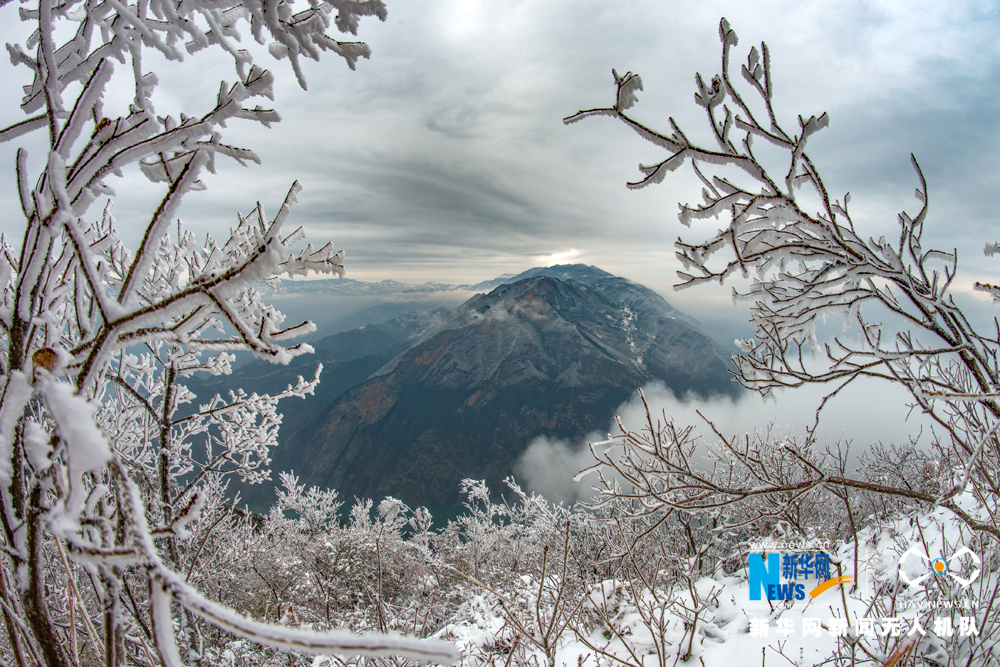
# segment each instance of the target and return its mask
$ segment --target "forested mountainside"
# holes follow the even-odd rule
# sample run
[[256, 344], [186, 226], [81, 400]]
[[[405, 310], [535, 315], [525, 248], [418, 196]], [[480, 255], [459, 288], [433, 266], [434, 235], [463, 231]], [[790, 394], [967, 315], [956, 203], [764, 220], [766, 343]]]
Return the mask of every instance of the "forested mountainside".
[[[617, 407], [639, 387], [658, 379], [677, 393], [733, 394], [739, 391], [727, 368], [729, 353], [696, 324], [651, 290], [593, 267], [573, 265], [533, 269], [453, 310], [416, 313], [320, 340], [315, 355], [300, 358], [287, 368], [254, 361], [224, 380], [226, 384], [260, 392], [281, 390], [298, 375], [310, 376], [316, 363], [324, 364], [321, 384], [313, 398], [283, 403], [282, 445], [273, 451], [273, 470], [293, 470], [304, 484], [338, 489], [345, 498], [394, 496], [412, 504], [458, 504], [459, 482], [466, 477], [482, 479], [498, 490], [528, 443], [538, 436], [576, 438], [607, 427]], [[240, 487], [243, 498], [264, 504], [274, 497], [270, 485]], [[224, 388], [220, 380], [194, 389], [201, 396]]]

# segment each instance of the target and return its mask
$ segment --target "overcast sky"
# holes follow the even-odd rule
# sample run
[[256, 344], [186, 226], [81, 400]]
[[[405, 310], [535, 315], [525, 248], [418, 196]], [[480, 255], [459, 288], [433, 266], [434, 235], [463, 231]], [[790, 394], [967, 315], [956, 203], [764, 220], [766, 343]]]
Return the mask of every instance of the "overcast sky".
[[[688, 173], [674, 173], [664, 184], [634, 192], [624, 186], [638, 176], [637, 164], [661, 161], [666, 155], [611, 119], [599, 118], [564, 127], [562, 118], [579, 110], [613, 103], [612, 70], [638, 72], [646, 85], [633, 114], [653, 127], [664, 128], [672, 115], [691, 137], [705, 137], [705, 121], [693, 103], [694, 73], [712, 77], [719, 68], [718, 22], [725, 15], [740, 36], [739, 57], [761, 39], [770, 45], [779, 118], [794, 127], [796, 114], [830, 113], [830, 126], [811, 141], [809, 152], [836, 198], [850, 190], [855, 220], [875, 237], [892, 232], [899, 209], [916, 210], [910, 152], [915, 153], [929, 181], [931, 208], [925, 247], [958, 248], [961, 272], [955, 289], [975, 320], [993, 316], [993, 307], [970, 287], [975, 278], [1000, 282], [1000, 264], [983, 257], [983, 242], [1000, 240], [996, 201], [1000, 188], [1000, 22], [995, 1], [695, 2], [563, 0], [390, 0], [388, 21], [363, 20], [360, 35], [374, 53], [353, 72], [334, 57], [306, 65], [309, 92], [299, 90], [286, 62], [261, 62], [279, 74], [275, 106], [285, 119], [269, 131], [233, 121], [224, 138], [259, 152], [264, 164], [244, 168], [220, 158], [218, 174], [207, 176], [209, 191], [188, 196], [180, 215], [190, 228], [224, 234], [239, 210], [248, 211], [258, 199], [273, 213], [295, 178], [305, 187], [291, 220], [306, 227], [314, 242], [332, 241], [347, 252], [348, 277], [365, 280], [474, 282], [553, 263], [585, 262], [656, 288], [677, 306], [706, 321], [738, 323], [743, 314], [731, 305], [727, 287], [670, 292], [677, 268], [672, 245], [678, 236], [702, 239], [716, 230], [714, 221], [688, 231], [676, 221], [677, 202], [697, 199], [700, 189]], [[180, 66], [145, 60], [161, 77], [156, 99], [157, 112], [199, 114], [211, 107], [221, 78], [234, 79], [229, 62], [202, 53]], [[123, 234], [134, 245], [161, 194], [133, 172], [112, 183], [120, 193], [114, 208]], [[22, 226], [13, 178], [14, 144], [0, 145], [0, 230], [19, 240]], [[1, 62], [0, 124], [19, 121], [18, 94], [28, 74]], [[895, 424], [874, 399], [865, 418], [851, 406], [845, 425]], [[11, 2], [0, 25], [5, 42], [23, 39]], [[45, 152], [40, 131], [27, 139], [36, 175]], [[130, 91], [112, 91], [108, 105], [127, 103]]]
[[[231, 122], [225, 139], [257, 150], [264, 164], [247, 168], [222, 160], [207, 192], [189, 195], [180, 213], [186, 224], [200, 231], [227, 229], [237, 209], [248, 210], [258, 198], [273, 212], [295, 178], [305, 187], [293, 216], [317, 241], [331, 240], [347, 253], [349, 278], [473, 282], [546, 264], [584, 261], [656, 288], [679, 306], [704, 316], [707, 304], [728, 308], [728, 289], [670, 292], [676, 269], [672, 241], [709, 236], [716, 222], [688, 231], [676, 221], [677, 202], [696, 199], [700, 190], [686, 171], [642, 191], [627, 191], [624, 182], [637, 178], [637, 163], [660, 161], [665, 155], [611, 119], [599, 118], [564, 127], [562, 118], [580, 109], [611, 104], [614, 90], [610, 68], [640, 73], [646, 87], [633, 114], [654, 127], [664, 128], [672, 115], [692, 137], [704, 136], [705, 123], [692, 101], [695, 71], [710, 78], [719, 68], [718, 20], [725, 15], [740, 35], [739, 56], [761, 39], [771, 46], [778, 112], [791, 125], [798, 114], [830, 113], [830, 127], [812, 140], [810, 153], [837, 197], [850, 189], [855, 216], [876, 236], [891, 230], [900, 207], [915, 208], [909, 153], [914, 151], [928, 177], [932, 209], [928, 236], [946, 249], [957, 245], [964, 270], [958, 289], [968, 292], [971, 281], [1000, 274], [981, 254], [984, 240], [994, 240], [998, 184], [998, 70], [1000, 29], [995, 2], [636, 2], [476, 0], [390, 1], [388, 21], [363, 20], [360, 36], [374, 52], [354, 73], [334, 57], [306, 66], [310, 91], [299, 90], [286, 62], [265, 62], [280, 75], [275, 105], [285, 120], [269, 131]], [[200, 55], [181, 66], [146, 61], [160, 76], [156, 111], [198, 113], [210, 107], [221, 78], [233, 79], [231, 65], [216, 54], [214, 61]], [[116, 185], [119, 227], [136, 238], [158, 192], [134, 173]], [[12, 145], [0, 151], [0, 196], [6, 211], [15, 212]], [[2, 123], [19, 120], [16, 86], [4, 87]], [[20, 38], [10, 5], [2, 26], [6, 42]], [[24, 83], [28, 73], [3, 62], [3, 81]], [[1, 229], [18, 239], [22, 220], [8, 214]]]

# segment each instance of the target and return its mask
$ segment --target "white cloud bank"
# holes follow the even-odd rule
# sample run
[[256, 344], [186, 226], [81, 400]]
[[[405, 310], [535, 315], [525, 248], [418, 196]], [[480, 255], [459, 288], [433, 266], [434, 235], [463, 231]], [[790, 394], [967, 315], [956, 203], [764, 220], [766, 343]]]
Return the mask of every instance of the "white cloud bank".
[[[739, 401], [726, 397], [703, 399], [690, 396], [678, 398], [660, 382], [642, 389], [655, 416], [665, 413], [680, 423], [693, 425], [697, 433], [714, 437], [699, 412], [712, 421], [717, 429], [726, 436], [751, 432], [772, 423], [778, 431], [802, 434], [813, 425], [816, 409], [829, 387], [806, 387], [779, 394], [775, 402], [764, 402], [758, 395], [747, 392]], [[921, 443], [929, 442], [930, 421], [920, 413], [911, 413], [907, 405], [909, 396], [901, 388], [873, 381], [858, 381], [853, 388], [832, 399], [823, 410], [818, 430], [820, 442], [850, 441], [852, 458], [857, 463], [859, 455], [874, 443], [903, 443], [918, 436]], [[579, 471], [592, 465], [593, 459], [587, 443], [606, 439], [608, 433], [618, 433], [617, 426], [612, 419], [606, 433], [592, 433], [576, 442], [538, 436], [530, 443], [515, 468], [516, 476], [527, 489], [543, 495], [551, 501], [569, 503], [590, 498], [596, 479], [595, 475], [586, 475], [577, 483], [572, 479]], [[615, 410], [626, 429], [640, 431], [647, 418], [637, 394]]]

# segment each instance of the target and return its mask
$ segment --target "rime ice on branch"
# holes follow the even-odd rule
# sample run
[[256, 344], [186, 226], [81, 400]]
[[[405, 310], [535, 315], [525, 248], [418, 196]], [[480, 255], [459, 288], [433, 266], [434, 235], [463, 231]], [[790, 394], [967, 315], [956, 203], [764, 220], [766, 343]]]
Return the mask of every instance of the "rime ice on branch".
[[[636, 432], [619, 422], [620, 435], [591, 446], [599, 473], [597, 505], [619, 516], [656, 523], [680, 516], [704, 534], [703, 552], [746, 553], [750, 546], [736, 543], [742, 532], [807, 540], [822, 530], [831, 513], [839, 513], [837, 532], [847, 523], [852, 539], [855, 583], [863, 529], [883, 533], [886, 516], [916, 527], [923, 547], [934, 541], [972, 548], [991, 555], [1000, 539], [1000, 402], [1000, 323], [984, 333], [976, 330], [951, 293], [958, 269], [957, 252], [922, 247], [928, 216], [928, 186], [915, 158], [917, 212], [898, 214], [898, 236], [871, 238], [855, 222], [848, 207], [851, 197], [833, 198], [805, 148], [811, 136], [828, 125], [828, 115], [802, 117], [789, 128], [775, 109], [770, 55], [766, 44], [751, 48], [744, 63], [732, 60], [737, 37], [724, 18], [718, 30], [722, 44], [721, 72], [709, 80], [696, 76], [695, 103], [706, 113], [708, 141], [699, 144], [670, 117], [668, 132], [658, 132], [631, 115], [642, 85], [638, 75], [613, 73], [617, 92], [613, 106], [582, 111], [565, 119], [566, 124], [596, 115], [616, 118], [668, 155], [661, 161], [639, 167], [643, 177], [628, 187], [639, 188], [662, 181], [667, 174], [689, 163], [702, 186], [700, 202], [680, 204], [679, 220], [685, 225], [711, 218], [724, 220], [721, 230], [698, 242], [676, 241], [681, 289], [742, 275], [750, 285], [746, 291], [733, 290], [734, 299], [750, 301], [754, 338], [737, 341], [743, 353], [734, 357], [736, 380], [767, 397], [778, 389], [818, 383], [830, 387], [804, 437], [776, 431], [771, 425], [751, 433], [724, 435], [703, 415], [706, 436], [645, 404], [647, 422]], [[816, 437], [820, 412], [827, 401], [861, 377], [892, 383], [906, 389], [912, 406], [936, 422], [928, 443], [849, 443], [824, 444]], [[826, 662], [892, 664], [908, 653], [964, 664], [995, 663], [995, 640], [919, 637], [872, 651], [855, 634]], [[978, 620], [984, 636], [997, 633], [996, 586], [965, 589], [970, 609], [986, 610]], [[890, 559], [891, 576], [855, 619], [870, 622], [873, 611], [902, 587]], [[814, 327], [829, 315], [840, 315], [852, 333], [820, 345]], [[1000, 298], [1000, 287], [977, 283], [975, 287]], [[997, 253], [1000, 244], [990, 243], [985, 253]], [[954, 590], [939, 595], [957, 599]]]
[[[977, 332], [950, 293], [958, 266], [957, 252], [922, 247], [928, 212], [928, 186], [914, 156], [910, 156], [917, 180], [917, 212], [898, 214], [898, 237], [867, 238], [851, 217], [848, 193], [838, 200], [830, 194], [806, 147], [811, 136], [828, 125], [828, 115], [798, 116], [792, 128], [785, 125], [774, 107], [770, 54], [766, 44], [751, 48], [743, 64], [732, 59], [738, 37], [724, 18], [718, 27], [722, 48], [721, 71], [708, 82], [698, 74], [694, 99], [706, 116], [709, 145], [698, 144], [670, 117], [669, 132], [658, 132], [629, 114], [643, 85], [638, 75], [613, 73], [617, 90], [614, 106], [581, 111], [563, 121], [568, 124], [593, 116], [613, 116], [668, 154], [664, 160], [640, 167], [643, 178], [627, 185], [638, 189], [658, 182], [688, 162], [702, 185], [701, 202], [680, 204], [679, 220], [686, 225], [710, 218], [723, 218], [727, 224], [711, 237], [693, 244], [679, 239], [675, 245], [682, 267], [678, 289], [725, 280], [735, 274], [751, 279], [747, 291], [733, 290], [734, 299], [751, 302], [752, 339], [737, 341], [744, 353], [734, 357], [737, 381], [767, 397], [776, 389], [819, 383], [833, 386], [821, 405], [858, 378], [873, 378], [900, 385], [908, 391], [915, 408], [931, 416], [941, 430], [933, 437], [943, 471], [939, 492], [931, 493], [886, 486], [872, 491], [915, 497], [948, 507], [970, 527], [1000, 539], [995, 519], [1000, 508], [1000, 442], [997, 432], [1000, 421], [1000, 330]], [[734, 488], [734, 497], [848, 485], [852, 482], [803, 460], [803, 476], [796, 490], [769, 481], [758, 488]], [[821, 345], [815, 337], [815, 324], [835, 314], [858, 333]], [[753, 146], [763, 140], [784, 157], [783, 165], [774, 171]], [[968, 490], [977, 498], [975, 511], [966, 511], [956, 500]], [[684, 471], [684, 478], [698, 486], [704, 482], [699, 471]], [[996, 288], [982, 284], [978, 289], [997, 294]], [[898, 333], [883, 334], [883, 321]]]
[[[275, 395], [237, 393], [198, 400], [182, 383], [194, 372], [227, 373], [238, 349], [282, 364], [311, 348], [287, 341], [313, 330], [311, 322], [287, 327], [282, 314], [264, 301], [254, 284], [310, 273], [343, 275], [343, 252], [301, 243], [303, 232], [285, 225], [300, 185], [295, 183], [272, 219], [259, 203], [221, 242], [209, 237], [200, 243], [174, 217], [185, 194], [205, 188], [204, 171], [214, 172], [218, 154], [243, 164], [260, 161], [253, 151], [226, 143], [221, 132], [233, 120], [276, 123], [279, 114], [257, 102], [273, 98], [274, 76], [239, 45], [242, 30], [279, 60], [288, 59], [301, 87], [306, 87], [299, 60], [331, 51], [352, 67], [370, 52], [366, 44], [331, 38], [329, 28], [355, 35], [361, 16], [387, 17], [381, 0], [319, 0], [297, 7], [292, 1], [122, 0], [39, 0], [37, 7], [19, 6], [20, 18], [35, 27], [24, 44], [7, 44], [10, 59], [29, 74], [20, 109], [25, 117], [0, 130], [0, 141], [12, 141], [32, 132], [47, 134], [47, 158], [40, 174], [29, 174], [26, 149], [17, 150], [17, 187], [26, 228], [20, 249], [0, 240], [0, 339], [7, 350], [0, 362], [0, 514], [6, 544], [0, 587], [9, 645], [19, 667], [33, 660], [57, 667], [77, 661], [76, 648], [67, 653], [59, 629], [82, 617], [107, 666], [137, 660], [171, 666], [204, 659], [204, 623], [281, 648], [320, 653], [409, 656], [418, 660], [451, 661], [450, 645], [395, 637], [312, 632], [259, 623], [216, 604], [188, 584], [199, 553], [186, 543], [196, 533], [203, 545], [212, 529], [199, 519], [208, 503], [219, 504], [226, 474], [254, 482], [266, 477], [280, 421], [276, 401], [313, 392], [319, 374]], [[207, 48], [233, 59], [236, 80], [221, 83], [213, 105], [189, 115], [157, 116], [151, 100], [158, 77], [144, 68], [143, 54], [152, 50], [174, 63]], [[164, 190], [162, 200], [151, 204], [140, 247], [129, 250], [119, 238], [109, 204], [95, 221], [85, 218], [96, 199], [113, 195], [111, 179], [134, 167]], [[86, 608], [83, 595], [72, 583], [66, 597], [48, 595], [52, 563], [61, 563], [66, 577], [82, 564], [91, 575], [99, 608]], [[127, 109], [110, 109], [104, 98], [116, 69], [131, 80], [135, 93]], [[135, 590], [136, 576], [147, 582]]]

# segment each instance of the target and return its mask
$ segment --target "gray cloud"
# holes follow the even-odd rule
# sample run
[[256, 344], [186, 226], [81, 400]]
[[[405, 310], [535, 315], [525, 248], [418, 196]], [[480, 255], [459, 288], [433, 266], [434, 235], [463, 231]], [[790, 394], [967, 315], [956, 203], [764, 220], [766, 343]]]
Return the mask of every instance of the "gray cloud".
[[[584, 0], [544, 2], [390, 2], [388, 22], [362, 22], [360, 38], [370, 42], [374, 55], [353, 73], [335, 59], [304, 63], [310, 91], [299, 91], [285, 61], [271, 64], [279, 75], [275, 105], [285, 120], [270, 131], [234, 122], [226, 139], [258, 150], [264, 164], [245, 169], [221, 160], [207, 192], [191, 195], [179, 214], [197, 232], [229, 228], [237, 209], [246, 210], [259, 199], [273, 212], [295, 178], [306, 186], [291, 220], [306, 227], [317, 241], [330, 240], [347, 251], [349, 274], [356, 278], [476, 281], [559, 257], [588, 262], [666, 291], [674, 278], [673, 239], [713, 232], [712, 222], [692, 232], [676, 224], [676, 201], [697, 198], [700, 187], [690, 175], [678, 173], [661, 186], [628, 192], [623, 184], [637, 176], [636, 164], [662, 159], [662, 153], [615, 122], [602, 118], [565, 128], [560, 118], [582, 108], [610, 104], [613, 92], [610, 69], [638, 71], [646, 84], [634, 113], [654, 127], [665, 127], [671, 115], [693, 136], [704, 136], [702, 116], [691, 100], [695, 71], [711, 76], [718, 68], [717, 19], [725, 14], [741, 36], [738, 55], [763, 38], [771, 47], [779, 113], [790, 123], [797, 113], [831, 112], [831, 126], [814, 139], [810, 152], [838, 195], [850, 189], [858, 219], [875, 234], [892, 227], [898, 209], [912, 205], [913, 178], [907, 155], [915, 151], [931, 182], [931, 240], [959, 248], [966, 287], [974, 277], [997, 281], [1000, 267], [981, 257], [982, 237], [992, 235], [994, 193], [998, 181], [997, 130], [998, 16], [993, 3], [864, 1], [832, 3], [711, 1], [700, 4], [644, 1], [621, 4]], [[198, 56], [182, 67], [158, 64], [154, 55], [143, 63], [160, 74], [157, 112], [196, 111], [210, 105], [220, 78], [233, 79], [231, 64]], [[118, 220], [135, 241], [159, 191], [131, 172], [116, 183]], [[671, 300], [718, 318], [730, 316], [727, 289], [675, 294]], [[17, 210], [12, 171], [14, 145], [0, 145], [0, 203]], [[4, 121], [17, 121], [17, 85], [0, 90]], [[23, 81], [27, 72], [0, 63], [5, 81]], [[18, 218], [7, 216], [0, 227], [15, 239], [21, 235]], [[45, 148], [40, 133], [31, 148], [36, 172]], [[22, 27], [8, 20], [0, 30], [14, 41]], [[109, 95], [109, 104], [128, 102], [127, 89]]]

